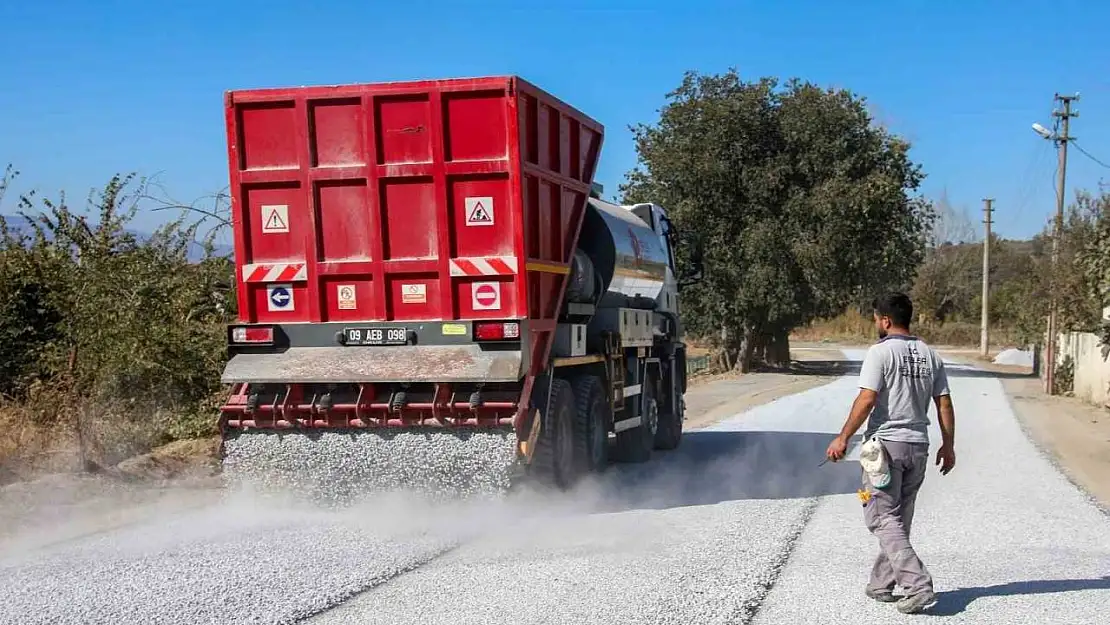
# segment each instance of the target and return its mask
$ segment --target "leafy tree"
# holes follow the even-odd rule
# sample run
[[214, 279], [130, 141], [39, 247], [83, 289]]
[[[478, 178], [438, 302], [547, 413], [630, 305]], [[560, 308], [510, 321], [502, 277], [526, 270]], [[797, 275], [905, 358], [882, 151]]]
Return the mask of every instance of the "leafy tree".
[[[1092, 227], [1083, 249], [1077, 253], [1076, 263], [1083, 276], [1088, 295], [1093, 305], [1101, 309], [1110, 306], [1110, 194], [1102, 187], [1097, 197], [1086, 193], [1079, 195], [1079, 202], [1085, 202], [1088, 206], [1088, 214], [1092, 223]], [[1100, 319], [1095, 329], [1100, 334], [1105, 356], [1110, 345], [1110, 324]]]
[[1103, 262], [1101, 236], [1107, 200], [1105, 195], [1096, 196], [1084, 191], [1078, 191], [1074, 202], [1066, 208], [1055, 269], [1052, 262], [1052, 222], [1047, 223], [1043, 231], [1028, 242], [1009, 242], [1001, 248], [998, 267], [992, 266], [993, 296], [992, 310], [999, 320], [1013, 325], [1020, 340], [1026, 343], [1040, 342], [1044, 336], [1051, 297], [1054, 289], [1058, 300], [1058, 331], [1090, 332], [1099, 330], [1102, 305], [1099, 295], [1098, 274]]
[[704, 251], [704, 280], [684, 291], [685, 320], [691, 332], [718, 339], [727, 365], [747, 369], [754, 358], [781, 365], [789, 359], [789, 331], [818, 317], [833, 316], [849, 304], [867, 301], [878, 289], [907, 288], [922, 256], [933, 213], [930, 202], [910, 195], [924, 178], [919, 166], [909, 160], [909, 144], [872, 123], [864, 100], [845, 90], [824, 89], [793, 78], [781, 86], [776, 78], [745, 81], [733, 70], [720, 75], [686, 74], [678, 88], [667, 94], [658, 122], [633, 127], [639, 162], [621, 187], [625, 202], [653, 201], [666, 207], [682, 240], [678, 254], [680, 269], [689, 268], [695, 247]]

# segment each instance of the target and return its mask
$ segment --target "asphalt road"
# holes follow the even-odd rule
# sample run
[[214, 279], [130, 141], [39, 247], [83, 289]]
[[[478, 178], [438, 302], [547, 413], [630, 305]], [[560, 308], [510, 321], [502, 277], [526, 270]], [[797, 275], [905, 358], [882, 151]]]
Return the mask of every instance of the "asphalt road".
[[[856, 388], [851, 377], [757, 407], [686, 436], [681, 448], [647, 465], [617, 466], [570, 496], [540, 503], [525, 496], [499, 504], [432, 506], [401, 500], [378, 501], [337, 514], [236, 494], [220, 504], [39, 549], [0, 555], [0, 623], [513, 623], [817, 623], [896, 622], [933, 617], [906, 617], [863, 596], [862, 588], [877, 545], [864, 528], [856, 491], [860, 477], [854, 460], [818, 467], [828, 441], [841, 424]], [[914, 527], [914, 542], [935, 577], [941, 600], [933, 612], [955, 623], [1100, 623], [1110, 611], [1110, 520], [1057, 472], [1021, 433], [997, 380], [951, 366], [959, 438], [957, 470], [943, 479], [933, 468], [923, 488]]]

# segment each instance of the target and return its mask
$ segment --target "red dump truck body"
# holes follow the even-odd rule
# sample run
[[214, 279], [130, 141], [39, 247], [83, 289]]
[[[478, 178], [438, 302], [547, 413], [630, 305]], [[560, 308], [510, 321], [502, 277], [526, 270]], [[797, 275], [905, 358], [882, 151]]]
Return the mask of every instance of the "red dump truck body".
[[602, 125], [518, 77], [481, 78], [236, 91], [227, 93], [226, 110], [240, 318], [243, 323], [457, 320], [524, 318], [534, 320], [532, 331], [545, 331], [543, 321], [553, 322], [602, 142]]
[[431, 422], [454, 426], [477, 422], [522, 424], [536, 376], [546, 368], [603, 137], [601, 124], [518, 77], [480, 78], [232, 91], [225, 98], [240, 325], [229, 328], [230, 358], [221, 380], [235, 386], [220, 421], [227, 427], [364, 427]]

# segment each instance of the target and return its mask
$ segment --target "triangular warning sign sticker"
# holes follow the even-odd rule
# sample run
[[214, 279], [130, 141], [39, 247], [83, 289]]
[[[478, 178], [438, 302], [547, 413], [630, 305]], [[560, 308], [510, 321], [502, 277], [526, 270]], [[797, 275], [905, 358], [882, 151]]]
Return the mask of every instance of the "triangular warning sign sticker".
[[482, 203], [478, 202], [474, 206], [466, 221], [473, 224], [482, 223], [492, 223], [492, 218], [490, 214]]
[[287, 226], [279, 214], [277, 210], [271, 210], [264, 227], [267, 230], [282, 231], [287, 230]]

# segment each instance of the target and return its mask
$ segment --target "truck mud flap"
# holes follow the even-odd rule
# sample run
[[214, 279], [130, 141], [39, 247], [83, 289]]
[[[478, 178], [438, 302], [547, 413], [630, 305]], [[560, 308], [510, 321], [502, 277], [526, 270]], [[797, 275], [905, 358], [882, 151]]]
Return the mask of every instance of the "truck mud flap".
[[521, 380], [522, 351], [517, 350], [489, 350], [477, 345], [457, 346], [420, 346], [379, 348], [343, 347], [310, 347], [292, 348], [276, 353], [239, 353], [230, 358], [221, 377], [222, 383], [279, 383], [283, 384], [385, 382], [409, 383], [422, 382], [513, 382]]

